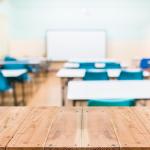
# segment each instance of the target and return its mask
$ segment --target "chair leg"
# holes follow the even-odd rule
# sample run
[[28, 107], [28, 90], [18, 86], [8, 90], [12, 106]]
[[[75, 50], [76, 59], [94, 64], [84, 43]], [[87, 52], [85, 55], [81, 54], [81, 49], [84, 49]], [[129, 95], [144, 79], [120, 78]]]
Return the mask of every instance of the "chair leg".
[[14, 103], [15, 106], [18, 106], [17, 96], [16, 89], [16, 85], [14, 81], [12, 84], [13, 89], [13, 93]]
[[3, 91], [1, 94], [1, 105], [4, 106], [5, 93]]

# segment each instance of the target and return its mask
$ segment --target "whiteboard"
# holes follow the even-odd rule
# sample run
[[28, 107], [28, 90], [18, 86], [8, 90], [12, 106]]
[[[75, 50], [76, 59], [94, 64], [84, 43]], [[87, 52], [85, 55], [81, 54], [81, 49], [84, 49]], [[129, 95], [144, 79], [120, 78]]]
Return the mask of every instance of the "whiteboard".
[[61, 61], [73, 59], [101, 59], [106, 57], [106, 32], [102, 30], [48, 30], [47, 35], [47, 56], [49, 60], [56, 61]]

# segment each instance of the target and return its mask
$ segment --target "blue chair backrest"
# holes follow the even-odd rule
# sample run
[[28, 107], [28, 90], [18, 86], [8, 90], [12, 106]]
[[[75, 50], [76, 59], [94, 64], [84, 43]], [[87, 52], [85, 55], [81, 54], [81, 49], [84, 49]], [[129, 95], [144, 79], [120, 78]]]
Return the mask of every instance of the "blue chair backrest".
[[121, 67], [120, 63], [110, 62], [106, 62], [105, 65], [105, 69], [121, 69]]
[[143, 71], [137, 71], [133, 72], [135, 71], [130, 71], [122, 70], [119, 77], [118, 76], [118, 80], [143, 80], [143, 78], [144, 80]]
[[150, 67], [150, 58], [143, 58], [140, 63], [140, 67], [143, 69], [149, 69]]
[[11, 87], [8, 81], [3, 75], [0, 71], [0, 92], [3, 92], [7, 90]]
[[95, 67], [95, 63], [93, 62], [85, 63], [87, 62], [83, 63], [85, 62], [78, 64], [80, 65], [79, 68], [82, 69], [94, 69]]
[[92, 71], [88, 70], [87, 70], [83, 79], [84, 80], [109, 80], [108, 73], [105, 71], [94, 71], [90, 70]]
[[4, 61], [17, 61], [17, 59], [10, 56], [5, 56]]
[[4, 61], [9, 62], [3, 65], [4, 70], [5, 69], [28, 69], [26, 64], [25, 61], [18, 61], [17, 59], [10, 56], [6, 56], [4, 59]]

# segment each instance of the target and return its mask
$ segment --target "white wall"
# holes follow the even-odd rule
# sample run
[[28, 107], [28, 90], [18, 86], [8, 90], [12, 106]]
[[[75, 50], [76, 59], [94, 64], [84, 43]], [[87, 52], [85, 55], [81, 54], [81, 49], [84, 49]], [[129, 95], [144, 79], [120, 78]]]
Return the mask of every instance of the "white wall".
[[[150, 50], [147, 45], [147, 51], [145, 52], [144, 49], [145, 44], [142, 44], [145, 39], [145, 30], [150, 24], [150, 0], [10, 0], [11, 6], [11, 41], [10, 48], [13, 49], [12, 54], [17, 55], [30, 55], [44, 55], [45, 45], [45, 36], [47, 29], [52, 28], [73, 28], [96, 29], [103, 29], [107, 31], [108, 37], [108, 42], [107, 46], [108, 50], [108, 56], [118, 58], [118, 59], [129, 60], [135, 57], [140, 56], [141, 53], [146, 53], [150, 56]], [[34, 52], [31, 54], [31, 50]]]
[[8, 53], [9, 43], [9, 25], [8, 27], [9, 21], [9, 16], [8, 12], [9, 6], [7, 2], [7, 1], [2, 0], [1, 2], [0, 0], [0, 57], [2, 57]]

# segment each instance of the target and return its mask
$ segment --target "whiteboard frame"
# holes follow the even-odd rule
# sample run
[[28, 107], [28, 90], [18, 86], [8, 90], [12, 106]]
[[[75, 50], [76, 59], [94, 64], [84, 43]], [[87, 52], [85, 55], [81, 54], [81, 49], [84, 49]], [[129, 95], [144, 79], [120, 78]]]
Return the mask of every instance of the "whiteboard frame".
[[105, 32], [106, 38], [105, 39], [106, 43], [105, 41], [105, 46], [106, 50], [104, 58], [105, 57], [106, 59], [108, 55], [107, 40], [107, 34], [106, 30], [102, 29], [84, 29], [78, 28], [74, 29], [76, 28], [72, 29], [58, 28], [60, 29], [48, 29], [46, 32], [46, 50], [45, 54], [47, 59], [49, 59], [49, 61], [53, 61], [58, 62], [67, 61], [69, 60], [54, 60], [49, 58], [48, 55], [49, 57], [48, 50], [48, 33], [51, 32], [55, 32], [62, 31], [62, 32], [66, 31], [70, 32], [68, 31], [74, 31], [89, 32], [97, 32], [95, 31], [100, 32]]

